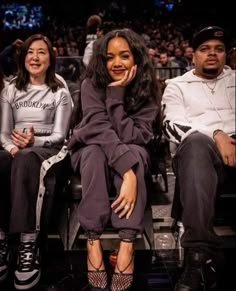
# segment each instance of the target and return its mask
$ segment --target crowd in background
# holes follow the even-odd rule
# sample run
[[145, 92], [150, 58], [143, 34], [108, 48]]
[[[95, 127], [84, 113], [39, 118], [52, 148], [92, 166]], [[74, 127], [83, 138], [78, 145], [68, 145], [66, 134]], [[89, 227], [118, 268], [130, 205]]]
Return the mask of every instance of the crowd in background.
[[[185, 1], [175, 1], [170, 1], [176, 3], [172, 11], [168, 11], [166, 6], [160, 6], [152, 4], [155, 2], [171, 2], [169, 1], [140, 1], [134, 6], [131, 1], [118, 0], [108, 1], [102, 0], [96, 4], [92, 1], [88, 0], [86, 4], [86, 11], [80, 1], [69, 1], [59, 6], [50, 2], [50, 7], [45, 13], [50, 14], [44, 27], [34, 29], [35, 31], [24, 29], [26, 30], [1, 31], [1, 39], [0, 50], [15, 39], [20, 37], [24, 39], [33, 32], [42, 32], [47, 34], [52, 40], [56, 46], [64, 48], [64, 55], [70, 55], [70, 47], [78, 46], [82, 34], [85, 28], [86, 21], [89, 15], [98, 14], [106, 25], [120, 27], [129, 27], [139, 33], [144, 35], [146, 41], [154, 40], [159, 48], [166, 47], [172, 42], [176, 46], [182, 46], [184, 41], [191, 41], [194, 34], [199, 28], [199, 26], [211, 25], [212, 24], [222, 26], [231, 33], [235, 35], [232, 24], [224, 23], [226, 7], [220, 7], [215, 4], [214, 7], [210, 7], [210, 2], [200, 9], [203, 3], [199, 1], [191, 6]], [[75, 53], [81, 55], [76, 49]], [[229, 17], [231, 12], [227, 10]], [[46, 2], [44, 6], [49, 6]]]
[[[192, 49], [191, 45], [192, 39], [198, 29], [207, 25], [219, 25], [224, 27], [232, 38], [228, 50], [229, 56], [236, 44], [236, 37], [231, 26], [227, 23], [222, 23], [223, 19], [217, 17], [217, 6], [208, 11], [202, 12], [200, 19], [193, 11], [197, 12], [201, 3], [193, 5], [196, 9], [190, 8], [185, 1], [173, 1], [146, 1], [146, 3], [141, 2], [135, 7], [123, 0], [103, 1], [96, 5], [91, 3], [90, 10], [80, 7], [76, 12], [74, 1], [69, 1], [67, 7], [63, 4], [61, 8], [57, 7], [54, 12], [51, 11], [47, 21], [44, 26], [31, 29], [5, 31], [1, 30], [0, 54], [3, 61], [3, 70], [6, 76], [10, 76], [15, 62], [12, 56], [19, 46], [19, 39], [23, 40], [33, 33], [39, 32], [47, 35], [52, 42], [57, 52], [57, 57], [83, 57], [86, 45], [85, 36], [89, 30], [95, 30], [102, 25], [102, 31], [107, 32], [114, 28], [129, 28], [142, 35], [146, 43], [149, 53], [153, 59], [154, 65], [158, 70], [157, 76], [161, 82], [189, 70], [193, 67], [192, 60]], [[90, 15], [96, 15], [101, 18], [101, 23], [95, 25], [87, 22]], [[158, 3], [171, 2], [176, 3], [172, 11], [168, 11], [166, 6], [154, 5], [154, 3]], [[71, 76], [71, 70], [78, 75], [80, 72], [76, 61], [71, 65], [69, 72]], [[179, 70], [159, 70], [164, 67], [179, 67]], [[69, 73], [64, 71], [65, 74]]]

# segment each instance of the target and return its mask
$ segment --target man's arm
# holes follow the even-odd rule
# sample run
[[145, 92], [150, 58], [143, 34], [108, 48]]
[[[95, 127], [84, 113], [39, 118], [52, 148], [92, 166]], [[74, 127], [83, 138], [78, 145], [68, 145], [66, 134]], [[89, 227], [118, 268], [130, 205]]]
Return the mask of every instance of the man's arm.
[[[199, 103], [191, 105], [192, 100], [186, 100], [192, 96], [184, 96], [188, 90], [188, 88], [186, 85], [184, 88], [179, 86], [177, 81], [169, 80], [165, 89], [162, 99], [162, 104], [164, 108], [164, 127], [165, 133], [168, 139], [173, 142], [177, 144], [181, 143], [187, 136], [194, 132], [199, 132], [213, 138], [213, 130], [208, 126], [206, 126], [199, 122], [198, 117], [199, 113], [196, 107], [196, 111], [194, 107]], [[189, 117], [191, 113], [192, 119], [191, 121]]]

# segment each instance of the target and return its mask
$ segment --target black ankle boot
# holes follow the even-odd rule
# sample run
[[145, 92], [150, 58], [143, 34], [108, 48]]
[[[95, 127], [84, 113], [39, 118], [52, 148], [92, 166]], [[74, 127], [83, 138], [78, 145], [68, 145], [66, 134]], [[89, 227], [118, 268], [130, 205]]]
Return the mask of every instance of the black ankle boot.
[[187, 255], [185, 269], [175, 287], [175, 291], [200, 291], [213, 290], [216, 286], [216, 268], [214, 260], [210, 256], [205, 253], [200, 251], [190, 250]]

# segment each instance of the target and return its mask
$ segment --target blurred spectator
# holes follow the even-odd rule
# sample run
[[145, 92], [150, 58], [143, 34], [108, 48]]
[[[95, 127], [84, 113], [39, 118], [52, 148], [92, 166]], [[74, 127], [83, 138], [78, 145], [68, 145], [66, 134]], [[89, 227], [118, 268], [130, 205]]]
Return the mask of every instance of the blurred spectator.
[[24, 42], [20, 39], [16, 39], [13, 43], [8, 46], [5, 47], [0, 53], [0, 61], [2, 65], [2, 67], [3, 73], [5, 77], [10, 78], [15, 75], [15, 74], [17, 70], [17, 56], [19, 55], [21, 47], [23, 43]]
[[174, 57], [175, 45], [173, 42], [170, 42], [167, 46], [168, 53], [170, 57]]
[[235, 46], [231, 48], [228, 54], [228, 65], [234, 70], [236, 70], [236, 46]]
[[167, 51], [164, 51], [160, 52], [160, 57], [159, 61], [156, 65], [156, 73], [157, 79], [159, 83], [160, 91], [161, 89], [161, 94], [163, 94], [165, 87], [165, 81], [168, 79], [181, 75], [181, 70], [179, 65], [177, 64], [179, 63], [174, 62], [169, 55], [169, 51], [165, 50]]
[[188, 71], [194, 68], [193, 59], [193, 48], [191, 46], [187, 46], [186, 48], [185, 46], [184, 52], [185, 64], [185, 70]]
[[170, 59], [170, 57], [168, 51], [164, 51], [160, 52], [160, 59], [158, 64], [157, 65], [158, 70], [157, 71], [157, 78], [163, 81], [164, 81], [167, 79], [168, 79], [181, 75], [181, 71], [179, 68], [179, 67], [178, 63]]
[[[3, 70], [2, 72], [1, 62], [0, 65], [0, 96], [2, 91], [2, 90], [5, 86], [4, 79]], [[0, 104], [0, 113], [1, 111], [1, 102]], [[0, 114], [0, 121], [1, 119], [1, 112]], [[1, 201], [0, 201], [1, 204], [3, 202]], [[1, 124], [0, 122], [0, 126], [1, 128]]]
[[175, 47], [174, 51], [174, 55], [171, 59], [178, 64], [179, 67], [184, 68], [185, 68], [186, 64], [186, 62], [184, 56], [184, 51], [180, 46], [176, 46], [178, 47]]
[[159, 61], [159, 51], [156, 41], [150, 41], [147, 45], [148, 54], [149, 54], [151, 58], [154, 65], [155, 68], [156, 66], [156, 65]]
[[67, 52], [68, 56], [79, 56], [79, 51], [77, 43], [74, 41], [69, 41], [71, 42], [67, 43]]
[[1, 65], [1, 62], [0, 65], [0, 94], [1, 92], [4, 87], [4, 77]]
[[94, 47], [94, 42], [104, 34], [104, 29], [102, 25], [101, 24], [98, 28], [97, 26], [96, 36], [97, 34], [97, 39], [90, 41], [87, 45], [84, 52], [83, 59], [83, 63], [85, 67], [87, 66], [92, 56]]
[[57, 61], [56, 72], [60, 75], [65, 79], [69, 89], [70, 93], [72, 94], [74, 90], [77, 90], [81, 73], [81, 62], [80, 57], [65, 57], [59, 58], [61, 57], [57, 57]]
[[97, 29], [101, 26], [102, 22], [102, 20], [100, 16], [98, 15], [91, 15], [87, 20], [86, 27], [84, 31], [79, 39], [79, 54], [80, 56], [84, 55], [84, 51], [86, 46], [92, 41], [96, 40], [97, 38]]
[[64, 56], [68, 56], [67, 48], [66, 47], [64, 43], [61, 43], [57, 48], [57, 56], [61, 57]]

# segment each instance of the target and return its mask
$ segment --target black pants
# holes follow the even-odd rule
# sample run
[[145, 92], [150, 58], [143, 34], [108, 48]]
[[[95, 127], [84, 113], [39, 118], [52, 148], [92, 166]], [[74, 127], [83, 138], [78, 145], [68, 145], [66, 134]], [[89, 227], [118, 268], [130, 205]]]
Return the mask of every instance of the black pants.
[[182, 221], [185, 228], [185, 231], [182, 237], [182, 247], [201, 248], [208, 248], [217, 247], [220, 242], [219, 237], [213, 232], [213, 221], [215, 214], [215, 201], [217, 193], [220, 193], [219, 189], [222, 188], [229, 183], [235, 187], [236, 168], [225, 166], [221, 157], [213, 140], [205, 135], [198, 133], [193, 133], [184, 140], [177, 150], [174, 160], [174, 166], [179, 185], [180, 199], [182, 207]]
[[10, 207], [10, 183], [11, 163], [11, 159], [12, 161], [11, 155], [7, 154], [7, 152], [3, 150], [0, 149], [0, 228], [4, 230], [8, 230], [9, 225]]
[[[0, 196], [0, 228], [8, 232], [14, 233], [34, 231], [36, 227], [36, 204], [38, 196], [39, 182], [40, 169], [43, 161], [57, 154], [59, 150], [55, 148], [32, 147], [19, 150], [13, 159], [6, 150], [0, 150], [0, 171], [1, 175], [0, 180], [1, 185]], [[70, 164], [67, 158], [57, 164], [53, 165], [51, 169], [47, 173], [45, 180], [46, 192], [45, 199], [52, 204], [53, 197], [47, 197], [55, 193], [57, 180], [61, 183], [65, 182], [70, 174]]]
[[143, 147], [136, 145], [129, 145], [133, 153], [138, 159], [138, 163], [134, 170], [137, 178], [137, 198], [134, 210], [129, 219], [123, 218], [119, 218], [117, 213], [111, 210], [109, 195], [112, 180], [116, 190], [116, 193], [119, 194], [122, 181], [122, 178], [116, 173], [109, 168], [107, 160], [104, 153], [100, 147], [96, 145], [90, 145], [81, 149], [75, 153], [74, 159], [79, 159], [79, 168], [75, 169], [81, 177], [82, 187], [82, 200], [80, 203], [78, 211], [78, 215], [81, 225], [91, 238], [98, 238], [102, 233], [110, 217], [113, 227], [118, 231], [120, 238], [134, 240], [137, 234], [143, 232], [143, 220], [147, 197], [145, 178], [145, 173], [148, 173], [149, 156], [147, 152]]

